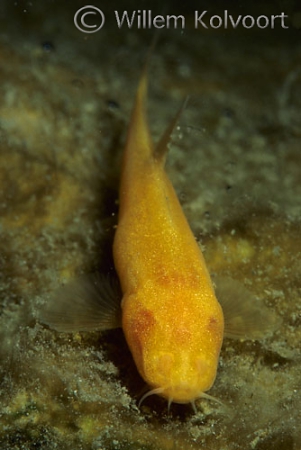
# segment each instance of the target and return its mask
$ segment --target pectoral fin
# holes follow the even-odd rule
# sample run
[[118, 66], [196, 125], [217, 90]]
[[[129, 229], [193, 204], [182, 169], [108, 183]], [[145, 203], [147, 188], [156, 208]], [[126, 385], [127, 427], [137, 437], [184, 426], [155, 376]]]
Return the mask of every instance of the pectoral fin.
[[279, 326], [280, 322], [275, 313], [268, 308], [252, 293], [241, 283], [230, 278], [222, 277], [218, 277], [214, 280], [216, 284], [216, 296], [222, 307], [224, 313], [225, 325], [225, 336], [237, 339], [261, 339], [267, 336], [276, 330]]
[[121, 311], [120, 304], [122, 295], [117, 277], [114, 278], [99, 274], [89, 274], [72, 281], [66, 285], [61, 287], [52, 293], [47, 303], [38, 311], [37, 318], [39, 321], [58, 331], [65, 332], [70, 332], [100, 330], [116, 328], [121, 326]]

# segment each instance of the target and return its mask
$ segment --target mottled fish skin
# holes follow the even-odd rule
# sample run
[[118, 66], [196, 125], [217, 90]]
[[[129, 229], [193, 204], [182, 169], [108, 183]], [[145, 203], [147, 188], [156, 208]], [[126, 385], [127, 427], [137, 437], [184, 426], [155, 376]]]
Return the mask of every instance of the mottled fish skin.
[[158, 146], [154, 147], [150, 134], [146, 117], [145, 108], [147, 89], [147, 68], [143, 71], [139, 84], [130, 123], [123, 157], [119, 204], [119, 218], [113, 248], [114, 260], [123, 293], [122, 304], [122, 325], [126, 339], [140, 374], [154, 392], [174, 402], [183, 403], [192, 402], [210, 388], [215, 380], [220, 350], [223, 340], [224, 322], [222, 309], [216, 298], [209, 274], [202, 254], [189, 226], [172, 185], [165, 172], [164, 165], [167, 151], [166, 136], [162, 138]]

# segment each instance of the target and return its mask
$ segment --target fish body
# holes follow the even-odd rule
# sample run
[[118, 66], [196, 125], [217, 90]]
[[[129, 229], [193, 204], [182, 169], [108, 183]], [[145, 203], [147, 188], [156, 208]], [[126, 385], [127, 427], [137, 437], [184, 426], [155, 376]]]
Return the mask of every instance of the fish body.
[[85, 275], [68, 283], [54, 291], [46, 304], [36, 310], [36, 318], [57, 331], [68, 332], [103, 330], [122, 326], [128, 344], [139, 372], [151, 389], [143, 398], [151, 394], [161, 395], [170, 402], [190, 403], [195, 407], [195, 400], [200, 397], [213, 398], [206, 394], [215, 380], [223, 336], [239, 339], [260, 339], [280, 326], [281, 320], [238, 281], [226, 278], [217, 279], [218, 297], [223, 306], [223, 311], [217, 300], [203, 256], [184, 215], [176, 194], [164, 168], [168, 140], [180, 111], [176, 116], [157, 145], [153, 145], [148, 126], [145, 110], [147, 90], [147, 64], [140, 79], [128, 132], [123, 158], [119, 200], [119, 218], [113, 245], [113, 256], [121, 287], [116, 281], [98, 273]]
[[224, 327], [223, 312], [216, 298], [209, 274], [201, 251], [190, 228], [173, 187], [164, 169], [166, 146], [159, 148], [154, 146], [150, 134], [145, 111], [147, 88], [147, 71], [144, 70], [139, 84], [129, 127], [123, 158], [119, 200], [119, 218], [113, 246], [114, 261], [122, 289], [122, 325], [126, 339], [140, 374], [154, 392], [174, 402], [181, 403], [192, 402], [210, 388], [215, 380]]

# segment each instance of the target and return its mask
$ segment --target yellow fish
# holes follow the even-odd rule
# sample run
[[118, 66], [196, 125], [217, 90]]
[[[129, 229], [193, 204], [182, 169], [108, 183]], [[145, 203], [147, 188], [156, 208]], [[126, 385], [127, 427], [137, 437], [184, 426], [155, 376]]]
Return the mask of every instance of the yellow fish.
[[122, 304], [122, 326], [128, 344], [141, 375], [154, 392], [174, 402], [183, 403], [194, 401], [212, 386], [215, 378], [220, 350], [222, 344], [224, 324], [222, 310], [216, 298], [205, 262], [200, 249], [191, 231], [171, 183], [168, 178], [164, 169], [166, 146], [153, 146], [145, 114], [146, 80], [145, 70], [140, 81], [128, 133], [123, 159], [119, 203], [119, 219], [113, 247], [114, 260], [123, 293]]
[[[199, 397], [211, 397], [205, 394], [212, 386], [216, 377], [219, 356], [224, 334], [224, 320], [222, 308], [217, 300], [203, 256], [181, 208], [179, 201], [164, 168], [168, 139], [179, 115], [178, 113], [157, 146], [153, 145], [146, 118], [145, 107], [147, 88], [147, 67], [140, 78], [123, 157], [119, 199], [119, 218], [113, 246], [114, 261], [122, 292], [120, 324], [120, 294], [110, 287], [103, 278], [87, 277], [72, 283], [53, 297], [48, 306], [41, 314], [41, 320], [59, 331], [71, 331], [112, 328], [121, 325], [139, 373], [151, 389], [143, 398], [151, 394], [159, 394], [171, 402], [194, 404]], [[254, 325], [255, 335], [262, 325], [258, 314], [245, 306], [241, 308], [237, 298], [231, 298], [233, 318], [246, 312], [250, 323], [240, 321], [236, 330], [228, 324], [228, 335], [240, 337], [245, 323], [247, 333]]]

